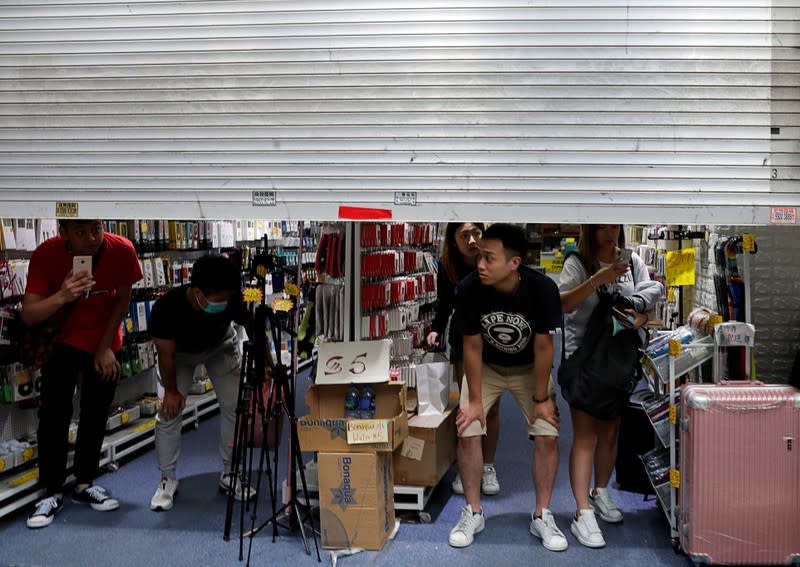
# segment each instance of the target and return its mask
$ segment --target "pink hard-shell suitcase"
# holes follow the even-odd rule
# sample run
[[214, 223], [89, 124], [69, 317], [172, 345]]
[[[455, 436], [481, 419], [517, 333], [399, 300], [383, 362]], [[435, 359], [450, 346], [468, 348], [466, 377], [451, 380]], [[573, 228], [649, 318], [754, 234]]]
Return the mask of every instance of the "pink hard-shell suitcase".
[[681, 404], [680, 482], [678, 524], [679, 538], [682, 549], [695, 561], [722, 564], [770, 565], [800, 563], [800, 392], [790, 386], [770, 385], [748, 382], [731, 382], [712, 385], [691, 384], [684, 387]]

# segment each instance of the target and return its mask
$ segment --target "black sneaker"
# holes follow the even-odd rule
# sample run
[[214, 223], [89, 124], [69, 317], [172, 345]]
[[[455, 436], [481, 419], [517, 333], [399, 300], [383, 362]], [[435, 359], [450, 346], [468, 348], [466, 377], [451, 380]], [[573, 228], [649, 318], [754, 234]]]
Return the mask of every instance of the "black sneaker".
[[56, 514], [63, 508], [63, 502], [61, 496], [51, 496], [40, 499], [35, 505], [35, 509], [27, 519], [27, 527], [34, 529], [46, 527], [52, 523]]
[[101, 511], [110, 511], [119, 508], [119, 501], [111, 497], [103, 487], [95, 485], [91, 485], [78, 492], [73, 492], [72, 497], [74, 502], [89, 504], [94, 510]]

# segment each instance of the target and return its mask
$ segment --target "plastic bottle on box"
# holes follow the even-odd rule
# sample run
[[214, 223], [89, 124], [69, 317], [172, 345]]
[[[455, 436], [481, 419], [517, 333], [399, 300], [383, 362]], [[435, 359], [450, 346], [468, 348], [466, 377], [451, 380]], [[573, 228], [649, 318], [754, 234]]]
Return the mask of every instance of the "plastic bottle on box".
[[367, 384], [364, 384], [361, 389], [359, 401], [359, 413], [361, 419], [373, 419], [375, 416], [375, 392], [371, 385]]
[[360, 414], [360, 393], [358, 388], [354, 383], [350, 383], [346, 393], [344, 401], [345, 417], [348, 418], [359, 418]]

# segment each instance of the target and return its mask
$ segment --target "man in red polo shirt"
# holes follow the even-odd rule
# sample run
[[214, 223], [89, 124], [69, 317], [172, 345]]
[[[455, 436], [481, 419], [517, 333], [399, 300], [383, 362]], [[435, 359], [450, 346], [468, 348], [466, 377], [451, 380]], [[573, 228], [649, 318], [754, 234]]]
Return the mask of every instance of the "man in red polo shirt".
[[[113, 400], [120, 369], [117, 355], [122, 346], [121, 321], [129, 309], [132, 285], [142, 278], [141, 267], [132, 243], [127, 239], [111, 234], [105, 234], [101, 220], [60, 220], [59, 235], [42, 243], [31, 257], [22, 313], [23, 322], [34, 326], [58, 315], [66, 318], [49, 358], [43, 366], [38, 436], [39, 452], [39, 479], [46, 492], [26, 521], [29, 528], [40, 528], [49, 525], [63, 505], [62, 492], [66, 476], [68, 427], [73, 413], [73, 394], [80, 375], [80, 415], [74, 463], [76, 485], [72, 495], [73, 501], [87, 504], [97, 511], [116, 510], [120, 505], [102, 487], [91, 484], [97, 474], [108, 411]], [[74, 256], [92, 256], [92, 271], [73, 273]]]

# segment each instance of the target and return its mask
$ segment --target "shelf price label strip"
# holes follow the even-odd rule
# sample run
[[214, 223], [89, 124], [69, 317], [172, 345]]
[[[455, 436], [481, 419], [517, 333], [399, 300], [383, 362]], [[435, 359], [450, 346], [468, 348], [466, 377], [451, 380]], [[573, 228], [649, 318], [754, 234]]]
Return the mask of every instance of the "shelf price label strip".
[[676, 489], [680, 488], [680, 470], [676, 469], [670, 469], [670, 484]]

